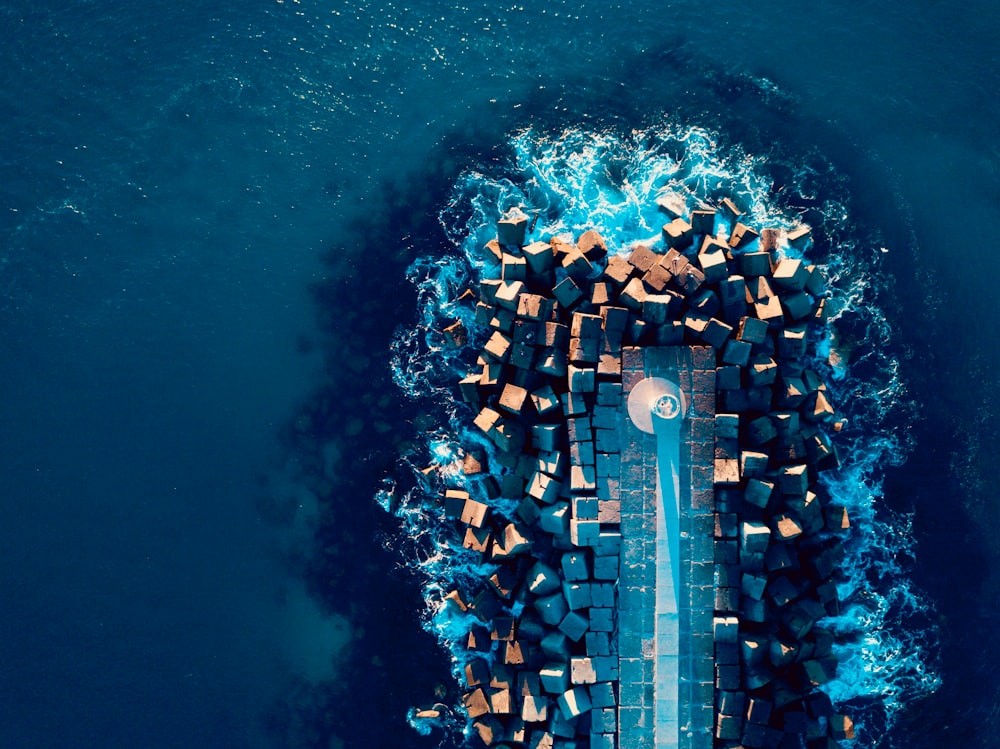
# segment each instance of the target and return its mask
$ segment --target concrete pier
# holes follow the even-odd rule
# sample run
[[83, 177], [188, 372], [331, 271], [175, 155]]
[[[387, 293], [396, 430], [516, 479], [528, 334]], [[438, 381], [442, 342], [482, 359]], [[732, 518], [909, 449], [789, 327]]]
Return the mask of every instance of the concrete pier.
[[[712, 745], [714, 697], [713, 644], [714, 551], [713, 480], [715, 393], [715, 356], [711, 347], [673, 346], [669, 347], [626, 348], [623, 352], [623, 394], [619, 426], [622, 445], [620, 487], [622, 522], [622, 545], [620, 566], [618, 647], [620, 662], [619, 748], [626, 749], [709, 749]], [[658, 454], [657, 435], [638, 427], [628, 415], [628, 395], [648, 378], [662, 378], [678, 385], [686, 405], [679, 436], [678, 464], [664, 467], [662, 451]], [[678, 501], [674, 510], [671, 485], [658, 492], [658, 483], [675, 485]], [[672, 536], [673, 524], [678, 523], [679, 543]]]

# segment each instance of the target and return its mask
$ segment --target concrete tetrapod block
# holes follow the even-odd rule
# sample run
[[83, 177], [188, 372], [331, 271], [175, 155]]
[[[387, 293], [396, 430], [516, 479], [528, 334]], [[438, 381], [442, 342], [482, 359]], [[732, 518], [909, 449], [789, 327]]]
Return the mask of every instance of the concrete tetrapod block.
[[692, 242], [694, 233], [691, 225], [680, 218], [676, 218], [669, 223], [664, 225], [662, 229], [663, 235], [668, 247], [672, 249], [684, 250], [690, 246]]
[[547, 657], [564, 661], [568, 661], [570, 654], [570, 646], [568, 638], [562, 633], [558, 631], [553, 631], [544, 636], [540, 643], [541, 650]]
[[526, 577], [528, 590], [533, 594], [537, 596], [544, 596], [552, 594], [561, 589], [561, 581], [557, 572], [549, 566], [540, 561], [536, 561], [528, 571]]
[[713, 637], [716, 643], [722, 643], [731, 644], [736, 643], [738, 639], [739, 619], [734, 616], [718, 617], [713, 618]]
[[558, 624], [559, 630], [567, 636], [572, 641], [577, 642], [581, 640], [584, 636], [589, 627], [589, 621], [587, 617], [576, 611], [569, 611]]
[[518, 207], [511, 207], [497, 223], [497, 240], [501, 245], [519, 247], [524, 244], [528, 223], [528, 217]]
[[569, 666], [564, 662], [549, 662], [540, 670], [539, 675], [542, 689], [549, 694], [561, 694], [569, 688]]
[[467, 694], [463, 698], [463, 704], [470, 718], [477, 718], [490, 712], [490, 706], [489, 701], [485, 692], [482, 688], [478, 688], [472, 692]]
[[581, 686], [577, 686], [563, 692], [557, 700], [558, 707], [566, 719], [572, 719], [578, 717], [584, 713], [589, 711], [592, 707], [587, 689]]
[[585, 581], [589, 579], [589, 566], [586, 553], [582, 551], [574, 551], [563, 554], [561, 560], [561, 567], [565, 581]]
[[572, 657], [570, 661], [571, 673], [571, 683], [575, 685], [586, 684], [593, 684], [598, 681], [595, 667], [594, 658], [588, 657]]
[[555, 502], [554, 504], [542, 508], [540, 512], [538, 520], [539, 526], [542, 530], [553, 535], [557, 535], [568, 532], [570, 520], [570, 505], [566, 502]]
[[762, 553], [767, 550], [770, 539], [771, 530], [765, 524], [751, 521], [743, 521], [740, 532], [740, 541], [741, 549], [747, 553]]
[[562, 587], [563, 595], [570, 610], [575, 610], [588, 608], [592, 605], [591, 592], [591, 584], [584, 582], [563, 582]]
[[538, 598], [534, 603], [535, 608], [543, 622], [553, 627], [558, 626], [565, 617], [569, 611], [568, 606], [561, 592], [557, 592], [550, 595]]

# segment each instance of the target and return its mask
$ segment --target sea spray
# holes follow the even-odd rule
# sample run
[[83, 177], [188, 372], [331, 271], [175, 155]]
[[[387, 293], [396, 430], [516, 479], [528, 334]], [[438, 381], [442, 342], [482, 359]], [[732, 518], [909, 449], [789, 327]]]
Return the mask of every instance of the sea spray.
[[[475, 589], [494, 569], [468, 550], [442, 516], [440, 486], [461, 487], [478, 497], [484, 478], [466, 479], [458, 466], [467, 449], [492, 454], [495, 447], [471, 426], [473, 412], [455, 397], [455, 383], [465, 375], [486, 332], [475, 324], [472, 307], [459, 299], [489, 266], [480, 249], [494, 236], [496, 218], [516, 205], [532, 217], [534, 239], [574, 235], [598, 227], [609, 247], [622, 252], [637, 242], [656, 243], [664, 220], [656, 199], [678, 201], [689, 211], [732, 195], [747, 212], [744, 223], [789, 229], [808, 216], [819, 242], [783, 247], [786, 256], [804, 256], [823, 267], [828, 280], [828, 326], [813, 333], [811, 366], [824, 375], [842, 421], [837, 443], [843, 466], [822, 475], [821, 488], [847, 509], [852, 523], [840, 583], [841, 614], [821, 622], [838, 634], [839, 677], [823, 687], [837, 704], [859, 715], [858, 744], [875, 747], [905, 706], [938, 687], [933, 667], [936, 634], [926, 622], [927, 603], [906, 576], [914, 544], [907, 516], [892, 516], [881, 503], [885, 467], [904, 461], [908, 447], [904, 425], [910, 408], [891, 348], [891, 330], [877, 300], [883, 283], [876, 242], [851, 223], [846, 200], [827, 193], [843, 184], [822, 160], [801, 164], [773, 155], [751, 155], [704, 129], [667, 123], [627, 134], [569, 129], [551, 135], [528, 129], [514, 134], [509, 141], [510, 163], [487, 172], [468, 171], [461, 175], [439, 219], [452, 245], [441, 257], [421, 257], [410, 266], [409, 279], [418, 289], [419, 324], [400, 330], [392, 346], [394, 378], [400, 389], [427, 406], [435, 421], [421, 450], [407, 457], [416, 484], [382, 505], [393, 508], [417, 552], [410, 563], [421, 569], [427, 607], [426, 624], [454, 654], [457, 679], [461, 649], [475, 618], [448, 602], [447, 593], [455, 588]], [[449, 346], [439, 331], [459, 319], [470, 337], [467, 346]], [[454, 707], [439, 723], [453, 729], [460, 724]], [[785, 178], [779, 187], [768, 174], [779, 164]], [[512, 518], [513, 501], [493, 511]], [[717, 227], [725, 236], [733, 227], [721, 219]]]

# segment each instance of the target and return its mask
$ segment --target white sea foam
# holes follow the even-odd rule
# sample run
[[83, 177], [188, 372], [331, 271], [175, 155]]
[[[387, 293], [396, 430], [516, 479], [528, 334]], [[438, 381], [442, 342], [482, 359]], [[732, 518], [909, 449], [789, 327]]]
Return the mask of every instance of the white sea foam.
[[[840, 635], [838, 678], [824, 687], [836, 703], [858, 717], [858, 746], [876, 746], [905, 706], [934, 690], [940, 681], [933, 669], [936, 634], [926, 622], [929, 605], [906, 576], [914, 545], [908, 517], [891, 514], [881, 501], [885, 467], [905, 460], [908, 449], [906, 430], [891, 425], [905, 422], [909, 406], [897, 362], [888, 352], [892, 329], [877, 302], [881, 278], [877, 243], [867, 241], [852, 224], [845, 202], [832, 195], [817, 203], [829, 171], [825, 165], [781, 164], [794, 177], [777, 190], [768, 176], [768, 158], [747, 154], [737, 146], [721, 146], [711, 131], [665, 123], [626, 135], [570, 129], [554, 135], [524, 129], [510, 137], [510, 165], [484, 173], [470, 170], [461, 176], [439, 218], [456, 254], [417, 259], [408, 272], [419, 293], [419, 323], [399, 331], [392, 349], [395, 383], [411, 397], [426, 400], [437, 419], [421, 453], [411, 457], [413, 473], [431, 463], [438, 467], [433, 489], [420, 483], [401, 497], [392, 487], [381, 493], [380, 503], [393, 508], [419, 552], [412, 563], [422, 570], [427, 604], [426, 625], [455, 652], [475, 619], [444, 604], [444, 595], [453, 588], [475, 591], [492, 569], [467, 549], [443, 521], [438, 494], [441, 484], [477, 491], [476, 482], [465, 479], [455, 463], [464, 448], [492, 451], [492, 445], [470, 427], [472, 412], [454, 396], [454, 382], [466, 374], [465, 351], [446, 348], [437, 330], [458, 318], [470, 333], [469, 350], [482, 340], [470, 307], [456, 301], [461, 291], [490, 269], [479, 250], [495, 234], [495, 222], [502, 212], [515, 204], [535, 219], [529, 241], [598, 228], [612, 250], [623, 252], [636, 243], [657, 244], [664, 219], [655, 198], [670, 193], [691, 209], [729, 195], [748, 213], [741, 219], [753, 227], [791, 228], [799, 223], [806, 207], [820, 205], [821, 225], [813, 227], [823, 247], [781, 248], [788, 256], [815, 255], [828, 277], [830, 325], [812, 338], [813, 366], [823, 374], [846, 426], [835, 439], [843, 466], [822, 475], [821, 488], [847, 508], [852, 522], [839, 590], [843, 602], [841, 616], [823, 621]], [[510, 502], [494, 511], [509, 516], [515, 506]]]

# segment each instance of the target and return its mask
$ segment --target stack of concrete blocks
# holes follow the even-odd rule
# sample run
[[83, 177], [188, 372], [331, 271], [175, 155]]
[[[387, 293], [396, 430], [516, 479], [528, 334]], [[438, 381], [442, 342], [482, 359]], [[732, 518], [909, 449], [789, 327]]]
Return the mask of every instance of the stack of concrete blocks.
[[[823, 380], [805, 365], [809, 325], [823, 319], [824, 283], [818, 268], [782, 254], [783, 238], [808, 243], [808, 232], [757, 231], [742, 222], [738, 208], [727, 198], [719, 206], [677, 216], [663, 227], [663, 247], [608, 248], [598, 231], [587, 231], [573, 242], [560, 238], [526, 242], [527, 216], [510, 214], [499, 222], [497, 238], [483, 248], [486, 270], [475, 293], [477, 331], [448, 325], [443, 340], [459, 346], [469, 338], [479, 354], [459, 388], [477, 426], [496, 449], [471, 461], [476, 492], [447, 488], [442, 512], [455, 523], [464, 547], [480, 554], [495, 572], [473, 590], [453, 590], [448, 603], [479, 618], [482, 626], [469, 634], [465, 703], [473, 727], [486, 746], [613, 749], [618, 743], [617, 580], [621, 540], [618, 486], [621, 462], [619, 438], [623, 347], [690, 345], [711, 347], [716, 359], [715, 528], [715, 742], [717, 747], [772, 747], [793, 736], [822, 747], [850, 732], [849, 718], [836, 715], [818, 687], [833, 676], [832, 637], [816, 621], [838, 610], [833, 574], [844, 551], [835, 536], [849, 525], [844, 510], [829, 503], [816, 486], [816, 472], [839, 465], [824, 428], [835, 416]], [[517, 512], [509, 517], [493, 509], [497, 497], [517, 501]]]

